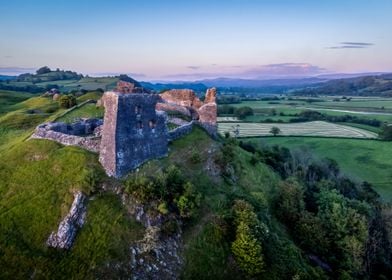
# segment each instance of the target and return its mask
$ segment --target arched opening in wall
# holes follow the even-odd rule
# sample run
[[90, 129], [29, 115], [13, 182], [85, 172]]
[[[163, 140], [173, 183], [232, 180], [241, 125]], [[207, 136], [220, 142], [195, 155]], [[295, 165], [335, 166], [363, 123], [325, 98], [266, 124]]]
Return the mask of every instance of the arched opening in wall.
[[138, 121], [137, 124], [137, 129], [141, 130], [142, 128], [143, 130], [143, 125], [142, 121]]
[[156, 121], [154, 120], [150, 120], [149, 123], [149, 127], [152, 129], [156, 127]]
[[136, 115], [140, 115], [142, 111], [142, 109], [140, 105], [136, 105], [138, 106], [135, 106], [135, 113]]
[[155, 134], [156, 121], [154, 120], [150, 120], [149, 122], [149, 126], [153, 134], [154, 132]]

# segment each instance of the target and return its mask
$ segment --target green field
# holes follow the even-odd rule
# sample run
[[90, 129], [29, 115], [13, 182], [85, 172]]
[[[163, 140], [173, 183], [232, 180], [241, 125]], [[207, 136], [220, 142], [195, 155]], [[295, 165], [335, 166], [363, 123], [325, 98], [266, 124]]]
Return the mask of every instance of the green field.
[[[334, 102], [332, 97], [325, 97], [323, 102], [314, 102], [308, 103], [302, 98], [287, 100], [265, 101], [243, 101], [240, 103], [229, 105], [239, 108], [237, 107], [250, 106], [254, 111], [254, 116], [249, 116], [244, 120], [258, 122], [270, 119], [274, 121], [283, 120], [281, 121], [286, 122], [295, 117], [294, 114], [298, 114], [305, 110], [312, 110], [319, 111], [322, 113], [333, 116], [352, 115], [360, 118], [369, 119], [377, 119], [381, 121], [392, 122], [392, 99], [378, 98], [359, 98], [354, 97], [351, 101], [346, 101]], [[273, 109], [275, 110], [275, 115], [271, 114]], [[284, 116], [280, 116], [280, 114], [284, 114]]]
[[266, 138], [254, 138], [249, 141], [257, 143], [261, 142], [270, 145], [278, 144], [293, 149], [304, 147], [308, 148], [316, 155], [320, 158], [327, 157], [331, 158], [337, 161], [344, 173], [354, 178], [361, 180], [365, 180], [373, 184], [378, 192], [387, 200], [392, 201], [392, 142], [383, 142], [375, 140], [334, 139], [330, 139], [303, 137], [270, 137]]
[[56, 121], [71, 123], [80, 118], [103, 118], [104, 112], [103, 108], [99, 108], [95, 106], [97, 105], [93, 103], [87, 103], [81, 107], [71, 111], [65, 115], [57, 119]]
[[359, 128], [320, 121], [312, 121], [314, 122], [292, 123], [266, 123], [222, 122], [218, 124], [218, 131], [222, 136], [228, 131], [232, 136], [236, 136], [236, 130], [238, 133], [237, 137], [270, 136], [272, 127], [278, 127], [280, 131], [279, 135], [290, 136], [307, 136], [330, 137], [355, 138], [377, 138], [377, 134], [373, 132]]

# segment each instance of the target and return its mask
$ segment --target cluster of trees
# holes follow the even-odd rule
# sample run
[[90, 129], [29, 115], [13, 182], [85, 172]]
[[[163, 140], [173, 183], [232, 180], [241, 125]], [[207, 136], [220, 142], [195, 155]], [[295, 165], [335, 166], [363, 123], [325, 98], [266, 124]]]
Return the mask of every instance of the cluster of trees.
[[244, 119], [248, 116], [250, 116], [254, 115], [253, 109], [251, 107], [245, 106], [236, 108], [236, 107], [228, 105], [218, 106], [218, 114], [221, 115], [233, 115], [240, 119]]
[[187, 181], [181, 172], [177, 167], [172, 165], [165, 170], [161, 172], [156, 176], [146, 177], [148, 176], [139, 175], [129, 178], [126, 182], [126, 192], [137, 198], [141, 202], [145, 204], [150, 204], [154, 201], [157, 202], [157, 210], [163, 214], [174, 213], [178, 214], [181, 218], [191, 218], [195, 216], [200, 205], [201, 199], [201, 194], [197, 191], [195, 187], [191, 182]]
[[217, 98], [217, 103], [220, 104], [234, 104], [241, 103], [241, 98], [237, 95], [219, 95]]
[[36, 74], [32, 74], [28, 73], [19, 75], [16, 80], [18, 82], [27, 82], [36, 83], [52, 81], [61, 80], [78, 80], [84, 77], [82, 76], [84, 75], [71, 71], [66, 71], [58, 69], [54, 71], [52, 71], [49, 67], [45, 66], [40, 68], [36, 71]]
[[31, 85], [21, 85], [9, 84], [9, 81], [5, 81], [0, 83], [0, 88], [1, 90], [18, 91], [22, 91], [32, 93], [41, 93], [45, 91], [45, 88], [43, 87], [37, 86], [33, 84]]
[[312, 121], [321, 120], [331, 122], [347, 122], [360, 124], [371, 125], [369, 126], [380, 127], [382, 124], [381, 120], [374, 119], [370, 119], [362, 118], [352, 115], [347, 115], [333, 116], [321, 113], [317, 111], [310, 110], [306, 110], [298, 114], [296, 118], [290, 119], [290, 122], [301, 122]]
[[273, 209], [280, 221], [286, 225], [294, 241], [305, 253], [311, 262], [318, 266], [323, 268], [324, 272], [334, 278], [345, 279], [371, 278], [384, 277], [392, 273], [391, 259], [392, 255], [392, 247], [387, 225], [391, 223], [390, 206], [384, 205], [379, 196], [367, 182], [357, 183], [342, 175], [336, 162], [329, 159], [315, 160], [310, 153], [304, 150], [298, 151], [291, 151], [285, 148], [277, 146], [260, 148], [250, 143], [239, 142], [240, 147], [254, 154], [252, 160], [254, 165], [260, 161], [269, 165], [280, 174], [284, 180], [278, 186]]
[[392, 141], [392, 124], [384, 124], [380, 133], [379, 134], [380, 139], [387, 141]]

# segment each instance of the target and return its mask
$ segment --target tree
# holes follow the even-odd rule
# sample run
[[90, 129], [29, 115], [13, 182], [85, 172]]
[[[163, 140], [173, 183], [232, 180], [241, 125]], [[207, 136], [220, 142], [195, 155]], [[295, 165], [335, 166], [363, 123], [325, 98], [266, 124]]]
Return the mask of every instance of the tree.
[[385, 124], [382, 128], [381, 133], [380, 131], [379, 136], [382, 140], [391, 141], [392, 141], [392, 125]]
[[39, 74], [44, 74], [52, 72], [51, 71], [51, 69], [47, 66], [46, 66], [39, 68], [36, 72], [36, 74], [41, 75]]
[[240, 119], [244, 119], [248, 116], [252, 116], [254, 113], [252, 108], [247, 106], [243, 107], [241, 107], [236, 109], [235, 112], [235, 116], [239, 118]]
[[281, 132], [280, 128], [274, 126], [274, 127], [271, 128], [270, 133], [274, 135], [275, 136], [276, 136], [281, 133]]
[[262, 252], [262, 248], [260, 244], [251, 231], [248, 225], [241, 221], [237, 228], [235, 241], [232, 244], [232, 251], [237, 263], [241, 269], [246, 273], [252, 276], [259, 274], [263, 271], [264, 266], [264, 262]]
[[63, 95], [59, 100], [60, 107], [65, 109], [70, 108], [76, 105], [76, 98], [72, 95]]

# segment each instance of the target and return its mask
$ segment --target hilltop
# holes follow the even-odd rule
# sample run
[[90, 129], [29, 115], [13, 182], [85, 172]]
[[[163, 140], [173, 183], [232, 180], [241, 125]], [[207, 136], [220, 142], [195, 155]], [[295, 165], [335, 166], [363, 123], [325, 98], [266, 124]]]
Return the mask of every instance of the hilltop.
[[343, 96], [341, 95], [356, 96], [371, 96], [392, 97], [392, 74], [381, 74], [383, 75], [368, 76], [351, 78], [343, 79], [332, 80], [320, 85], [299, 90], [295, 91], [295, 95], [304, 95], [315, 96], [330, 95]]
[[[51, 96], [38, 96], [25, 93], [4, 92], [7, 103], [0, 112], [0, 227], [0, 278], [123, 278], [134, 276], [140, 278], [165, 279], [181, 278], [186, 279], [242, 279], [246, 277], [258, 279], [321, 279], [383, 277], [391, 274], [390, 209], [368, 183], [352, 181], [344, 176], [336, 162], [293, 152], [282, 147], [266, 147], [239, 141], [230, 137], [211, 138], [201, 127], [194, 126], [190, 134], [170, 143], [167, 157], [151, 160], [121, 179], [108, 177], [99, 163], [97, 154], [77, 147], [68, 147], [49, 140], [28, 139], [37, 124], [60, 119], [69, 124], [79, 117], [103, 117], [103, 111], [93, 103], [83, 103], [89, 100], [99, 100], [103, 94], [99, 91], [91, 91], [75, 98], [78, 105], [66, 110]], [[77, 234], [72, 248], [68, 250], [49, 248], [45, 242], [69, 211], [76, 192], [82, 192], [87, 200], [85, 222]]]

